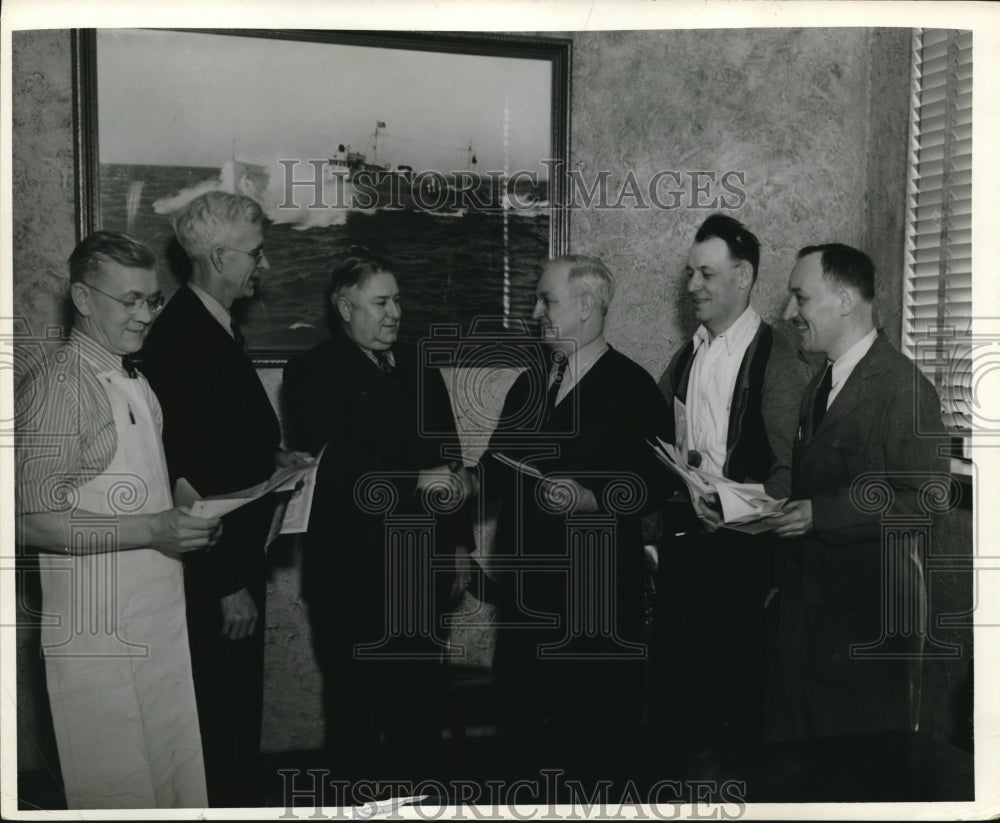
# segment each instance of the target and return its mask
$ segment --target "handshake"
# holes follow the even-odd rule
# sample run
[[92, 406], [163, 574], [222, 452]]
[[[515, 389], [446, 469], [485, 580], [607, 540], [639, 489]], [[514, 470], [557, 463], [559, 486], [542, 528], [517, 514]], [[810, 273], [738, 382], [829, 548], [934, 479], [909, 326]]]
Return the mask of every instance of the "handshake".
[[[417, 494], [429, 500], [434, 507], [443, 510], [453, 510], [479, 493], [480, 485], [478, 474], [456, 460], [436, 468], [421, 470], [416, 487]], [[596, 512], [598, 508], [594, 492], [568, 477], [544, 477], [538, 470], [499, 454], [493, 454], [504, 462], [522, 470], [529, 469], [529, 475], [539, 481], [542, 505], [549, 513]]]
[[477, 475], [458, 461], [453, 461], [447, 464], [430, 469], [425, 469], [420, 472], [417, 480], [416, 489], [417, 494], [429, 499], [437, 508], [454, 509], [470, 498], [476, 496], [479, 491], [479, 480]]

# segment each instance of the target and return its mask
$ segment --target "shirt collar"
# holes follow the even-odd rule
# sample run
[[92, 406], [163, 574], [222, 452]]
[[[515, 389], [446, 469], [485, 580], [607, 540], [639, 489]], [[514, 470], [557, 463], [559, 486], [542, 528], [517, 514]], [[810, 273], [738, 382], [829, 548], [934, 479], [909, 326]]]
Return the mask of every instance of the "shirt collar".
[[608, 345], [604, 336], [600, 335], [582, 347], [570, 353], [567, 363], [567, 369], [576, 381], [607, 351]]
[[860, 339], [838, 358], [833, 364], [831, 379], [832, 386], [837, 386], [850, 375], [859, 362], [867, 353], [877, 338], [877, 331], [874, 327], [870, 332]]
[[[728, 354], [732, 354], [734, 350], [737, 350], [753, 336], [759, 327], [761, 320], [760, 316], [752, 306], [748, 305], [744, 312], [723, 332], [716, 336], [715, 340], [722, 340]], [[712, 341], [711, 336], [707, 328], [702, 323], [692, 337], [695, 350], [703, 343], [711, 345]]]
[[[373, 350], [360, 345], [361, 344], [355, 344], [364, 355], [377, 365], [380, 365], [378, 359]], [[396, 361], [394, 353], [390, 348], [386, 350], [384, 350], [388, 361], [394, 369], [396, 366]]]
[[101, 345], [93, 338], [79, 328], [73, 328], [70, 335], [70, 342], [77, 347], [79, 354], [84, 358], [98, 371], [111, 371], [124, 376], [125, 372], [122, 362], [122, 356], [109, 351]]
[[232, 327], [232, 319], [229, 311], [220, 304], [217, 299], [193, 281], [189, 281], [187, 285], [194, 293], [204, 305], [209, 312], [223, 327], [229, 336], [233, 336]]

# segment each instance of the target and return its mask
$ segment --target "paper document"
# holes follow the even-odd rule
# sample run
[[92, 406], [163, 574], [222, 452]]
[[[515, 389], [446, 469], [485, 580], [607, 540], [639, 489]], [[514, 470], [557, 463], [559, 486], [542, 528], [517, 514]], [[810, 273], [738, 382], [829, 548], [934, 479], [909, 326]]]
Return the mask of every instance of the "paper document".
[[682, 459], [680, 452], [677, 448], [657, 437], [657, 443], [649, 442], [659, 460], [668, 468], [680, 477], [687, 487], [693, 499], [710, 495], [715, 493], [717, 483], [726, 482], [724, 478], [713, 475], [688, 465], [686, 459]]
[[204, 518], [220, 517], [270, 493], [290, 492], [288, 499], [282, 500], [277, 507], [268, 538], [265, 545], [269, 545], [278, 534], [305, 532], [308, 524], [319, 463], [325, 447], [317, 457], [301, 465], [291, 466], [278, 469], [267, 480], [248, 488], [224, 494], [202, 498], [185, 478], [179, 478], [175, 485], [174, 496], [175, 505], [191, 505], [191, 515]]
[[535, 479], [540, 480], [544, 478], [542, 472], [535, 467], [527, 463], [520, 461], [498, 452], [491, 452], [494, 458], [511, 468]]
[[181, 477], [176, 481], [173, 496], [175, 506], [180, 507], [193, 505], [196, 501], [202, 498], [185, 478]]
[[738, 529], [753, 534], [775, 528], [762, 518], [780, 511], [786, 499], [779, 500], [769, 497], [761, 484], [741, 484], [726, 482], [719, 484], [717, 491], [722, 510], [725, 526], [731, 528], [744, 526]]
[[657, 437], [657, 443], [649, 442], [660, 461], [683, 480], [694, 503], [697, 499], [710, 500], [717, 497], [721, 509], [725, 527], [748, 533], [757, 533], [773, 529], [764, 518], [781, 509], [785, 501], [771, 498], [760, 484], [740, 484], [687, 465], [686, 460], [682, 461], [678, 449]]

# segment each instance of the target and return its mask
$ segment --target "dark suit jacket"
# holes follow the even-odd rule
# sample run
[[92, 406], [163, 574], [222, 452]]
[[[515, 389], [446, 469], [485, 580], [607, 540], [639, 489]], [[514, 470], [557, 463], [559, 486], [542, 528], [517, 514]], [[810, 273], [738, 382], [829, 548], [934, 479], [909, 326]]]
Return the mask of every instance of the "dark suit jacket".
[[[920, 501], [920, 488], [931, 478], [948, 479], [948, 465], [938, 453], [944, 434], [937, 392], [909, 359], [896, 351], [881, 332], [867, 354], [857, 365], [814, 431], [812, 408], [822, 371], [811, 380], [801, 405], [801, 421], [794, 457], [792, 498], [812, 500], [814, 529], [807, 537], [782, 542], [781, 608], [779, 634], [779, 657], [795, 662], [807, 680], [841, 684], [844, 700], [859, 701], [855, 706], [829, 707], [834, 723], [828, 728], [797, 729], [801, 733], [841, 733], [873, 731], [904, 723], [908, 707], [897, 702], [874, 706], [892, 689], [888, 681], [907, 678], [907, 668], [852, 657], [849, 646], [877, 641], [884, 626], [880, 606], [886, 585], [899, 586], [918, 598], [923, 584], [910, 561], [899, 563], [887, 581], [882, 568], [882, 520], [885, 515], [928, 515]], [[885, 650], [905, 651], [913, 646], [913, 637], [898, 636], [890, 641]], [[805, 702], [811, 699], [808, 683], [796, 690]], [[865, 474], [872, 481], [865, 489], [855, 484]], [[870, 687], [873, 696], [869, 704], [858, 696]], [[810, 712], [814, 718], [824, 713], [821, 705]]]
[[[164, 419], [163, 442], [172, 483], [184, 476], [201, 496], [208, 496], [242, 489], [265, 480], [274, 471], [274, 455], [281, 441], [277, 417], [250, 359], [189, 288], [183, 287], [176, 292], [149, 331], [144, 347], [142, 368], [162, 405]], [[265, 503], [242, 508], [225, 517], [223, 538], [208, 551], [188, 555], [188, 580], [203, 588], [206, 594], [220, 598], [248, 586], [259, 592], [264, 580], [264, 544], [273, 504], [265, 498]]]
[[[498, 552], [509, 554], [568, 556], [567, 536], [572, 517], [543, 511], [535, 498], [536, 484], [528, 481], [519, 486], [514, 472], [493, 459], [488, 452], [499, 452], [531, 462], [545, 474], [566, 474], [594, 492], [601, 513], [613, 516], [616, 604], [615, 625], [620, 637], [634, 643], [642, 634], [643, 538], [640, 516], [659, 507], [670, 481], [646, 440], [663, 434], [667, 419], [666, 403], [654, 380], [643, 368], [611, 347], [567, 394], [547, 420], [542, 416], [547, 376], [525, 371], [517, 378], [506, 396], [502, 416], [482, 462], [486, 473], [484, 493], [499, 497], [502, 505], [496, 539]], [[525, 609], [566, 616], [569, 572], [556, 573], [533, 570], [509, 578], [511, 600], [507, 611], [518, 609], [517, 596]], [[535, 632], [513, 631], [506, 638], [531, 644], [539, 639]], [[554, 634], [565, 630], [564, 618]], [[534, 652], [526, 646], [524, 652], [529, 659]]]
[[[397, 369], [387, 375], [353, 342], [338, 330], [333, 337], [287, 363], [284, 373], [283, 391], [288, 423], [297, 443], [315, 454], [326, 445], [318, 476], [303, 571], [303, 594], [313, 603], [330, 600], [330, 581], [347, 575], [352, 581], [341, 600], [380, 619], [379, 599], [371, 592], [381, 591], [387, 515], [428, 513], [415, 494], [418, 472], [462, 459], [449, 395], [439, 369], [419, 363], [417, 350], [401, 342], [392, 347]], [[458, 543], [474, 549], [470, 520], [464, 512], [435, 517], [436, 550], [448, 556]], [[360, 505], [355, 490], [358, 480], [371, 473], [381, 473], [394, 490], [397, 503], [382, 510]], [[439, 583], [448, 575], [436, 574]]]

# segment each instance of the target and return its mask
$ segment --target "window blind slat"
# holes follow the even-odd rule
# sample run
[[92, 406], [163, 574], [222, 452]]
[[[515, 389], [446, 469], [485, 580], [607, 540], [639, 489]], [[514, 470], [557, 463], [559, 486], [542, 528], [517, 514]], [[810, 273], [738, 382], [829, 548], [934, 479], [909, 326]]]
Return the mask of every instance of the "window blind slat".
[[[938, 389], [946, 427], [968, 434], [976, 411], [971, 402], [971, 367], [969, 347], [952, 338], [937, 339], [943, 328], [968, 330], [971, 326], [972, 300], [971, 196], [972, 192], [972, 32], [928, 28], [915, 33], [913, 77], [911, 88], [911, 118], [903, 298], [903, 347]], [[930, 346], [947, 346], [950, 359], [918, 357]]]

